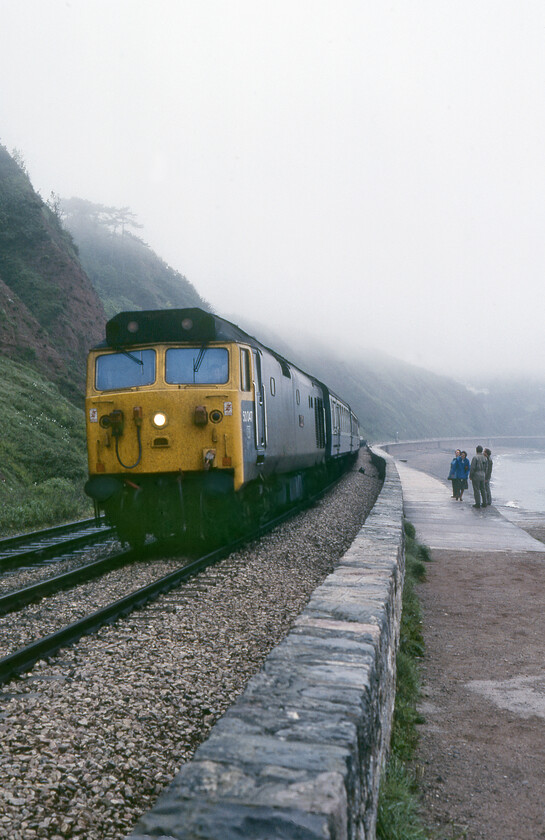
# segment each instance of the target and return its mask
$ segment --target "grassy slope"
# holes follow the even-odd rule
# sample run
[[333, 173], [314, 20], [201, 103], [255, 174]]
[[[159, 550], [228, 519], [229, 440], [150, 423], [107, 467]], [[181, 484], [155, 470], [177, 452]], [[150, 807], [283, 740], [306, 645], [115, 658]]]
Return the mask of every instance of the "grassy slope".
[[46, 381], [31, 368], [0, 357], [0, 422], [4, 432], [0, 437], [0, 535], [47, 525], [91, 514], [91, 508], [83, 492], [83, 487], [87, 474], [84, 413], [63, 397], [55, 385]]

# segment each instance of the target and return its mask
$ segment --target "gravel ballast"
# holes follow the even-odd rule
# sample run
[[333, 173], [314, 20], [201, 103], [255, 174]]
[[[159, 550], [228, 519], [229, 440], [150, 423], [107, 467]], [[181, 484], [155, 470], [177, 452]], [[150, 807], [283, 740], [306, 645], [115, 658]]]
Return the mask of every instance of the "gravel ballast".
[[51, 561], [46, 561], [30, 566], [25, 566], [4, 571], [0, 579], [0, 595], [7, 594], [84, 566], [113, 553], [121, 551], [122, 547], [120, 542], [113, 536], [102, 543], [79, 549], [62, 558]]
[[[81, 838], [87, 840], [121, 840], [207, 735], [216, 720], [232, 704], [273, 646], [281, 640], [316, 588], [348, 549], [375, 501], [381, 486], [367, 451], [361, 451], [359, 462], [321, 503], [285, 523], [257, 543], [253, 543], [142, 610], [63, 651], [47, 663], [38, 663], [31, 674], [6, 685], [0, 696], [0, 835], [15, 840]], [[60, 595], [70, 606], [74, 593]]]

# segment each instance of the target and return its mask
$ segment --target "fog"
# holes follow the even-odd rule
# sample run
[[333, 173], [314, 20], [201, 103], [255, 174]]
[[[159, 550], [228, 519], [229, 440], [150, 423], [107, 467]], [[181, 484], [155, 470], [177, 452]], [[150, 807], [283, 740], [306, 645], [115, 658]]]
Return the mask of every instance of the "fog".
[[0, 69], [0, 143], [21, 152], [34, 186], [46, 200], [51, 193], [131, 208], [144, 228], [136, 232], [167, 262], [186, 276], [219, 313], [266, 323], [277, 332], [293, 331], [300, 337], [328, 334], [346, 352], [372, 347], [432, 370], [474, 382], [498, 372], [542, 374], [544, 353], [545, 243], [545, 4], [536, 1], [368, 0], [234, 0], [1, 0]]

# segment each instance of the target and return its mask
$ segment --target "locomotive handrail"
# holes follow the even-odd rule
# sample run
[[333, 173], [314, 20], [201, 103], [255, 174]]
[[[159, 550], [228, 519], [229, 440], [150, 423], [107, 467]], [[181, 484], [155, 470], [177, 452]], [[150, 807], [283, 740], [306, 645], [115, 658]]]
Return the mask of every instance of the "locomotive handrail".
[[252, 383], [254, 391], [254, 427], [255, 441], [256, 449], [259, 449], [260, 444], [259, 437], [258, 409], [258, 391], [257, 386], [255, 380], [252, 379]]
[[265, 383], [262, 383], [263, 415], [263, 430], [264, 448], [267, 448], [268, 442], [268, 426], [267, 407], [265, 387]]

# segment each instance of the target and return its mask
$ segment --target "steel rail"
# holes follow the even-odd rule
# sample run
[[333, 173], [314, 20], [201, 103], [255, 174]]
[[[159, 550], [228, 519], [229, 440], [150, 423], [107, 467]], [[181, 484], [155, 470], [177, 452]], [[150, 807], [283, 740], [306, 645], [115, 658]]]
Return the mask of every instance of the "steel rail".
[[[229, 554], [252, 541], [258, 539], [273, 528], [316, 503], [321, 498], [340, 480], [339, 476], [319, 492], [266, 523], [261, 524], [251, 532], [203, 556], [93, 613], [55, 632], [35, 641], [0, 660], [0, 685], [4, 684], [12, 678], [30, 670], [38, 660], [49, 658], [62, 648], [74, 644], [84, 635], [93, 633], [106, 624], [112, 624], [119, 618], [127, 615], [174, 588], [187, 579], [222, 559]], [[158, 547], [150, 545], [150, 550]]]
[[[34, 540], [45, 539], [83, 528], [94, 526], [98, 526], [97, 519], [92, 517], [55, 526], [9, 537], [0, 538], [0, 553], [4, 550], [21, 544], [25, 544]], [[103, 517], [98, 522], [104, 522]]]
[[[120, 566], [135, 560], [138, 556], [131, 550], [113, 554], [72, 570], [0, 596], [0, 616], [17, 610], [48, 595], [53, 594], [88, 581]], [[143, 557], [141, 552], [137, 559]]]
[[[38, 660], [50, 657], [60, 649], [76, 642], [84, 635], [96, 632], [102, 625], [114, 623], [118, 618], [126, 615], [179, 585], [184, 580], [194, 575], [234, 550], [234, 544], [222, 547], [151, 583], [99, 610], [55, 632], [35, 641], [0, 660], [0, 684], [7, 682], [10, 678], [31, 669]], [[246, 542], [245, 538], [236, 543]]]
[[[63, 533], [76, 535], [63, 539], [63, 534], [47, 536], [42, 542], [34, 543], [27, 540], [27, 549], [18, 550], [16, 545], [12, 545], [11, 549], [0, 545], [0, 571], [26, 564], [31, 564], [80, 547], [105, 540], [115, 535], [115, 529], [108, 526], [89, 526], [78, 531], [74, 529]], [[21, 539], [20, 544], [24, 544]]]

